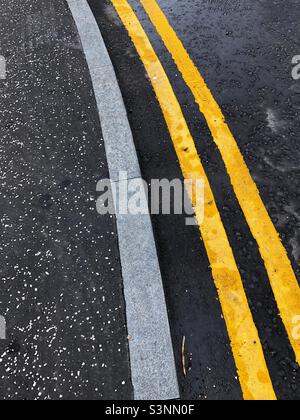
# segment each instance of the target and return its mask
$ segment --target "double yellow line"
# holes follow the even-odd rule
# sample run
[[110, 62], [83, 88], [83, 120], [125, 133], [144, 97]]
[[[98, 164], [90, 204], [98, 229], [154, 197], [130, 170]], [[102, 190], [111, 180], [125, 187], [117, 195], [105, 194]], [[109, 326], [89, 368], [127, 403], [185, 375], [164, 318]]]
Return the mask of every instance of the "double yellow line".
[[[257, 330], [253, 320], [238, 268], [209, 183], [196, 149], [195, 144], [169, 80], [143, 28], [127, 0], [111, 0], [114, 5], [134, 44], [148, 74], [164, 116], [185, 178], [196, 180], [205, 179], [205, 219], [199, 226], [210, 262], [213, 276], [218, 292], [231, 343], [232, 348], [243, 393], [245, 399], [276, 399]], [[294, 339], [292, 332], [294, 327], [293, 320], [300, 312], [300, 290], [289, 260], [278, 234], [267, 212], [241, 153], [219, 107], [181, 42], [155, 0], [140, 0], [148, 15], [171, 55], [206, 119], [214, 140], [220, 151], [232, 183], [234, 190], [252, 233], [258, 244], [282, 318], [298, 361], [300, 361], [300, 342]], [[201, 209], [195, 208], [196, 216], [200, 222]], [[190, 196], [193, 202], [193, 191]]]

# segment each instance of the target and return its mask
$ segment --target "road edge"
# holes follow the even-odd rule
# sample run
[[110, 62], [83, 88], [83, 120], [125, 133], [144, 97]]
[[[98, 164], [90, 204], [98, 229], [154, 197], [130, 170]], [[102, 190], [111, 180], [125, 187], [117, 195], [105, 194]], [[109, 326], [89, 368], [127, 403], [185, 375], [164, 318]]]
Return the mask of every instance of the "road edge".
[[[128, 332], [130, 337], [129, 342], [131, 373], [135, 400], [168, 400], [180, 398], [169, 322], [162, 280], [151, 221], [149, 214], [137, 216], [131, 215], [116, 215], [117, 226], [124, 290]], [[122, 96], [113, 66], [100, 31], [93, 14], [86, 0], [66, 0], [80, 36], [83, 49], [89, 69], [98, 109], [106, 151], [110, 177], [118, 189], [122, 187], [122, 183], [132, 179], [141, 180], [141, 174], [132, 134]], [[119, 172], [127, 173], [126, 178], [119, 179]]]

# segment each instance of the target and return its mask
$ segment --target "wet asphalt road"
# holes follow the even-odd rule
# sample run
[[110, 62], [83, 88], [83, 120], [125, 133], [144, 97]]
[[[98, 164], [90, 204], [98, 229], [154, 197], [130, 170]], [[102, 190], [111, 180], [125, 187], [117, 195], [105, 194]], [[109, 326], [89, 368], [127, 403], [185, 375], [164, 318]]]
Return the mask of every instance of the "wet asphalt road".
[[[300, 55], [300, 2], [290, 0], [284, 1], [234, 1], [188, 0], [184, 2], [160, 0], [159, 3], [214, 95], [223, 112], [261, 194], [266, 207], [282, 239], [298, 279], [300, 275], [299, 192], [298, 188], [300, 152], [298, 145], [300, 98], [300, 83], [291, 77], [293, 55]], [[185, 226], [183, 216], [152, 216], [166, 294], [182, 399], [240, 399], [242, 396], [228, 337], [204, 245], [199, 239], [199, 229]], [[131, 4], [144, 27], [170, 79], [183, 110], [213, 189], [243, 280], [249, 303], [257, 326], [276, 393], [279, 399], [300, 399], [300, 371], [296, 363], [271, 290], [267, 274], [255, 242], [232, 190], [222, 159], [212, 139], [206, 123], [173, 62], [138, 1], [130, 0]], [[149, 81], [133, 45], [109, 1], [89, 0], [106, 42], [121, 86], [136, 144], [144, 178], [149, 181], [153, 178], [182, 178], [176, 155], [160, 110]], [[181, 347], [183, 335], [187, 340], [188, 375], [184, 377], [181, 362]]]
[[[0, 82], [1, 102], [0, 140], [1, 160], [0, 172], [1, 196], [0, 274], [1, 282], [0, 315], [5, 315], [8, 324], [7, 340], [0, 342], [0, 399], [131, 399], [132, 395], [123, 291], [115, 223], [113, 218], [97, 216], [94, 206], [96, 182], [108, 175], [103, 143], [89, 76], [74, 23], [64, 0], [0, 0], [0, 54], [8, 58], [8, 79]], [[188, 0], [184, 2], [159, 0], [160, 5], [193, 59], [222, 109], [288, 253], [298, 280], [300, 267], [299, 200], [298, 186], [300, 153], [297, 145], [300, 121], [300, 81], [292, 80], [292, 57], [300, 54], [299, 1], [236, 1]], [[226, 328], [204, 245], [196, 227], [186, 227], [184, 216], [152, 216], [153, 224], [166, 295], [181, 395], [182, 399], [242, 399], [242, 394]], [[213, 189], [243, 280], [249, 303], [257, 326], [276, 393], [279, 399], [300, 399], [300, 373], [278, 312], [261, 257], [233, 191], [221, 157], [212, 139], [206, 123], [174, 64], [138, 1], [130, 0], [154, 47], [171, 81], [186, 118]], [[148, 181], [159, 178], [182, 178], [177, 157], [155, 96], [136, 51], [109, 0], [89, 0], [112, 58], [124, 98], [144, 178]], [[187, 343], [187, 375], [183, 375], [181, 347], [184, 335]]]

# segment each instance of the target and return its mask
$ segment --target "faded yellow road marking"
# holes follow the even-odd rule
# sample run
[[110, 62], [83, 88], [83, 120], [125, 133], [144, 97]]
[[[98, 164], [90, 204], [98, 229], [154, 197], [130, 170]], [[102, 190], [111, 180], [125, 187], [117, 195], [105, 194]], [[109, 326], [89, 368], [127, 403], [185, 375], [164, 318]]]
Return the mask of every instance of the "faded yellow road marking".
[[236, 195], [244, 214], [253, 236], [256, 240], [269, 277], [270, 283], [284, 324], [296, 356], [296, 360], [300, 365], [300, 340], [295, 339], [292, 334], [294, 326], [292, 322], [293, 318], [300, 314], [300, 288], [285, 249], [260, 196], [259, 192], [236, 142], [226, 122], [221, 110], [198, 70], [162, 11], [155, 0], [140, 0], [148, 15], [174, 60], [186, 83], [192, 92], [199, 107], [206, 119], [214, 140], [220, 151]]
[[[199, 226], [210, 262], [213, 276], [218, 292], [231, 343], [243, 393], [245, 399], [254, 400], [266, 399], [271, 400], [276, 399], [256, 327], [251, 313], [238, 269], [208, 180], [196, 149], [195, 144], [183, 115], [182, 111], [166, 74], [146, 34], [131, 7], [126, 0], [111, 0], [114, 5], [134, 44], [151, 81], [168, 127], [180, 164], [184, 177], [196, 181], [205, 179], [205, 213], [204, 222]], [[196, 207], [195, 212], [198, 220], [202, 219], [201, 209]], [[192, 193], [190, 199], [194, 202]]]

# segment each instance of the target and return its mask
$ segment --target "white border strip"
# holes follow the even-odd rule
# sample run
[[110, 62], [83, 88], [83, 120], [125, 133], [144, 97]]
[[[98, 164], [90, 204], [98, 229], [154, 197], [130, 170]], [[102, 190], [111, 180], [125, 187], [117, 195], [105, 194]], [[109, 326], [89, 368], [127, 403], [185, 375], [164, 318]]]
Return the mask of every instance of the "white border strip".
[[[127, 324], [130, 338], [129, 342], [132, 380], [134, 389], [134, 396], [136, 400], [167, 400], [179, 398], [178, 384], [168, 317], [161, 275], [150, 217], [150, 214], [137, 216], [127, 215], [117, 215], [117, 222], [118, 235], [126, 304]], [[119, 173], [126, 171], [129, 179], [141, 179], [140, 168], [126, 111], [114, 70], [99, 29], [92, 12], [86, 0], [67, 0], [81, 38], [83, 48], [89, 68], [99, 112], [100, 119], [105, 145], [110, 176], [118, 188], [121, 182], [127, 182], [119, 179]]]

